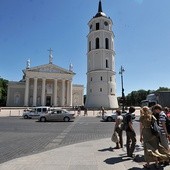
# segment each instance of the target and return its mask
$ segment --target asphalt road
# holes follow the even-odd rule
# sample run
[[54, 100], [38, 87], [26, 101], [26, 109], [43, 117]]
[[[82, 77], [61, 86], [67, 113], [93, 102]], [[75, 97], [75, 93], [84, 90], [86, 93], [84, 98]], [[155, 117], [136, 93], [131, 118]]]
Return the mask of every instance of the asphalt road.
[[[19, 117], [1, 117], [0, 120], [0, 163], [2, 163], [12, 159], [32, 154], [52, 149], [59, 147], [81, 142], [111, 137], [113, 130], [114, 126], [114, 122], [101, 122], [101, 118], [95, 117], [78, 117], [72, 122], [48, 122], [42, 123], [35, 120], [31, 119], [26, 120]], [[139, 134], [139, 125], [138, 121], [135, 121], [134, 124], [137, 134]]]

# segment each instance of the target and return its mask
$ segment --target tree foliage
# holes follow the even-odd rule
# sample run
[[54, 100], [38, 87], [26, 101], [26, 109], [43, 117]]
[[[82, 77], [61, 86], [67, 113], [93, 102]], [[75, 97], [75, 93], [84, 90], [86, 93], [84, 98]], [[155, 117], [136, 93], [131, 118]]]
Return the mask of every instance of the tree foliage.
[[2, 79], [1, 77], [0, 82], [0, 106], [6, 106], [7, 94], [7, 86], [8, 80]]
[[170, 88], [166, 87], [158, 87], [160, 88], [156, 90], [156, 92], [165, 91], [170, 91]]
[[140, 106], [140, 102], [145, 99], [146, 99], [146, 97], [149, 93], [150, 92], [142, 89], [137, 91], [132, 91], [131, 93], [126, 96], [126, 105], [129, 106], [133, 106], [131, 105], [136, 106]]
[[133, 91], [126, 96], [126, 106], [133, 106], [131, 105], [136, 106], [140, 106], [140, 102], [143, 100], [145, 100], [147, 95], [155, 92], [166, 91], [170, 91], [170, 88], [166, 87], [159, 87], [159, 89], [155, 90], [144, 90], [142, 89], [137, 91]]

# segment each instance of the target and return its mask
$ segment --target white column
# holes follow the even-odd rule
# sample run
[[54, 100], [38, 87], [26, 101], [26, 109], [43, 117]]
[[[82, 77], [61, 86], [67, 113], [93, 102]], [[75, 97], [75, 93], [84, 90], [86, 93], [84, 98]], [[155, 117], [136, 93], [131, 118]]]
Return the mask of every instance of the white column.
[[62, 96], [61, 105], [64, 106], [65, 104], [65, 80], [62, 80]]
[[41, 101], [41, 105], [44, 106], [45, 106], [45, 89], [46, 79], [44, 77], [42, 80], [42, 88]]
[[72, 94], [72, 81], [70, 81], [70, 106], [72, 106], [72, 99], [73, 95]]
[[57, 106], [57, 81], [59, 80], [55, 79], [54, 82], [54, 97], [53, 102], [54, 106]]
[[67, 97], [67, 106], [70, 106], [70, 87], [69, 83], [70, 85], [69, 80], [67, 80], [67, 95], [66, 93]]
[[36, 106], [37, 102], [37, 78], [34, 78], [34, 83], [33, 96], [33, 106]]
[[26, 77], [25, 89], [25, 93], [24, 106], [28, 106], [28, 102], [29, 90], [29, 79], [30, 78]]

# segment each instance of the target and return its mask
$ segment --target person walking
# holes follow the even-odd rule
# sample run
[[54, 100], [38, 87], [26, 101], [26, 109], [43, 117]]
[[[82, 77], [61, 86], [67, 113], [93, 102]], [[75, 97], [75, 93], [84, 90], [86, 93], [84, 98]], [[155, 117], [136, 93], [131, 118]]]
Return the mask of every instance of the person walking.
[[158, 161], [165, 161], [169, 159], [169, 157], [168, 153], [167, 153], [165, 148], [162, 147], [164, 146], [159, 145], [159, 137], [153, 134], [152, 135], [151, 129], [151, 125], [154, 121], [158, 121], [156, 119], [150, 110], [147, 106], [144, 106], [140, 111], [141, 115], [140, 116], [140, 142], [143, 142], [144, 150], [144, 156], [146, 163], [144, 166], [144, 168], [149, 169], [150, 167], [150, 162], [155, 162], [155, 167], [156, 169], [159, 168]]
[[126, 141], [127, 155], [128, 157], [132, 157], [132, 158], [134, 157], [133, 153], [135, 149], [136, 141], [136, 135], [135, 131], [133, 127], [132, 117], [132, 113], [136, 112], [135, 111], [135, 109], [132, 105], [129, 109], [129, 111], [125, 116], [126, 121], [127, 125], [126, 130], [125, 128], [126, 132], [126, 137], [127, 137]]
[[80, 105], [77, 110], [77, 116], [80, 116], [81, 112], [81, 110]]
[[121, 127], [123, 119], [123, 115], [122, 117], [121, 112], [120, 110], [116, 110], [116, 116], [117, 114], [116, 121], [114, 131], [118, 133], [119, 139], [118, 143], [117, 141], [116, 143], [116, 147], [113, 149], [116, 149], [123, 148], [123, 144], [122, 131]]
[[170, 118], [170, 110], [167, 106], [166, 108], [165, 106], [164, 111], [168, 119]]
[[101, 106], [101, 110], [102, 118], [103, 118], [105, 113], [106, 113], [104, 108], [105, 107]]
[[88, 116], [87, 110], [88, 112], [87, 108], [84, 108], [84, 116]]
[[162, 146], [169, 151], [170, 151], [168, 141], [168, 139], [170, 136], [167, 131], [166, 124], [166, 114], [163, 112], [162, 107], [162, 106], [158, 104], [154, 106], [153, 105], [153, 110], [155, 114], [159, 115], [158, 124], [160, 128], [161, 131], [161, 135], [160, 140]]

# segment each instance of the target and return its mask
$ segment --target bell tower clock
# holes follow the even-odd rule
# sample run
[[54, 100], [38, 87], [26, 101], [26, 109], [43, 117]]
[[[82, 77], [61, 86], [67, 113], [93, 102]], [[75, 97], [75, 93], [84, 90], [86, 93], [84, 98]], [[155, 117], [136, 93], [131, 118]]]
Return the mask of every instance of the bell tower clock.
[[87, 56], [87, 95], [86, 100], [85, 107], [90, 108], [99, 108], [102, 106], [107, 109], [114, 108], [118, 108], [118, 105], [116, 93], [115, 70], [115, 62], [114, 39], [114, 34], [112, 30], [112, 24], [113, 26], [112, 20], [108, 17], [106, 15], [102, 10], [102, 4], [101, 0], [99, 2], [97, 14], [90, 20], [88, 24], [89, 28], [89, 33], [87, 37], [88, 41]]

